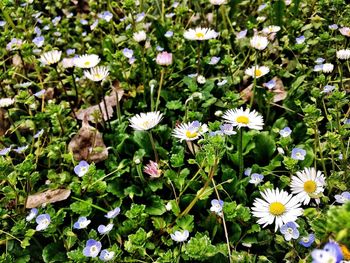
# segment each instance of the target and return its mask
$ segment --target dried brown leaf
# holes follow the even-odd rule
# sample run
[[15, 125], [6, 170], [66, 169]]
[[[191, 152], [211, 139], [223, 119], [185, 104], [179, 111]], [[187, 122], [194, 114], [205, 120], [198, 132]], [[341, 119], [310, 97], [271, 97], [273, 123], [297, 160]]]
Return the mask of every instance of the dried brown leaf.
[[28, 196], [26, 204], [26, 208], [33, 208], [38, 207], [44, 204], [53, 203], [60, 201], [66, 200], [70, 195], [71, 194], [71, 190], [67, 189], [57, 189], [53, 190], [51, 189], [44, 192], [31, 195]]
[[84, 160], [96, 163], [107, 159], [108, 155], [108, 151], [106, 146], [103, 141], [102, 135], [98, 130], [88, 124], [88, 116], [86, 115], [82, 123], [82, 127], [74, 137], [73, 137], [68, 146], [69, 151], [73, 152], [74, 159], [78, 161]]
[[[120, 88], [119, 87], [119, 82], [116, 82], [112, 91], [109, 96], [105, 96], [106, 108], [103, 100], [98, 104], [100, 105], [95, 105], [88, 107], [89, 108], [79, 110], [76, 114], [77, 118], [81, 120], [83, 120], [85, 116], [88, 116], [88, 121], [90, 121], [94, 123], [96, 123], [96, 116], [98, 116], [98, 122], [102, 120], [101, 118], [101, 114], [100, 107], [103, 115], [103, 119], [106, 121], [112, 117], [114, 112], [113, 107], [117, 106], [117, 95], [118, 97], [118, 101], [120, 101], [124, 94], [124, 90]], [[107, 112], [106, 110], [107, 107]]]
[[[270, 92], [274, 93], [273, 102], [275, 103], [285, 99], [287, 96], [287, 92], [284, 87], [282, 80], [279, 78], [276, 77], [272, 78], [276, 81], [276, 85], [275, 86]], [[240, 94], [242, 99], [246, 102], [247, 101], [251, 98], [252, 94], [252, 92], [253, 84], [249, 85], [249, 86], [242, 90]]]

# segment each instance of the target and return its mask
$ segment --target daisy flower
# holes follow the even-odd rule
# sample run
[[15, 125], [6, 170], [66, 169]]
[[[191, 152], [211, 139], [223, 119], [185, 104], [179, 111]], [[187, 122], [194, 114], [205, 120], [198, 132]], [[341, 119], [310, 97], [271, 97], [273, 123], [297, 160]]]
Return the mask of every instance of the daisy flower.
[[227, 122], [239, 128], [243, 127], [247, 127], [251, 129], [262, 130], [263, 128], [264, 123], [263, 118], [259, 113], [254, 110], [250, 112], [250, 109], [243, 110], [243, 108], [239, 108], [241, 109], [233, 109], [227, 110], [223, 116], [223, 119]]
[[222, 5], [227, 3], [227, 0], [209, 0], [212, 5]]
[[147, 36], [146, 37], [146, 32], [142, 30], [143, 31], [140, 31], [133, 33], [133, 39], [137, 42], [141, 42], [146, 40]]
[[270, 25], [270, 26], [263, 28], [262, 32], [266, 34], [277, 33], [279, 30], [280, 32], [281, 27], [279, 26], [274, 25]]
[[275, 223], [275, 231], [284, 224], [290, 222], [294, 222], [303, 212], [302, 208], [300, 208], [301, 205], [298, 198], [294, 196], [283, 190], [281, 190], [277, 189], [267, 189], [261, 192], [263, 199], [257, 197], [254, 201], [252, 209], [253, 210], [252, 215], [260, 219], [256, 222], [259, 224], [263, 224], [263, 227]]
[[0, 108], [4, 108], [12, 105], [13, 103], [14, 105], [15, 100], [12, 98], [1, 98], [0, 101]]
[[175, 233], [174, 234], [170, 234], [171, 237], [174, 241], [179, 242], [183, 242], [187, 240], [189, 236], [189, 231], [187, 230], [182, 231], [184, 232], [179, 231], [175, 231]]
[[257, 66], [253, 66], [245, 70], [245, 74], [252, 77], [259, 78], [269, 73], [269, 67], [265, 66], [261, 66], [255, 65]]
[[348, 27], [343, 27], [339, 29], [340, 33], [345, 36], [349, 37], [350, 35], [350, 28]]
[[267, 37], [263, 36], [255, 35], [257, 36], [252, 37], [250, 41], [250, 43], [251, 47], [252, 47], [259, 50], [264, 50], [267, 46], [269, 42], [268, 41]]
[[322, 69], [323, 73], [331, 73], [333, 71], [334, 67], [335, 66], [331, 63], [325, 63], [324, 65], [323, 63]]
[[42, 64], [47, 65], [53, 65], [59, 62], [61, 57], [62, 51], [54, 50], [45, 53], [41, 55], [40, 59], [39, 59]]
[[163, 114], [162, 114], [158, 111], [156, 112], [151, 112], [138, 114], [129, 119], [130, 123], [131, 123], [130, 126], [136, 130], [141, 131], [145, 131], [150, 129], [156, 126], [162, 119]]
[[218, 33], [211, 29], [207, 28], [204, 28], [198, 27], [194, 29], [190, 29], [186, 31], [185, 30], [184, 36], [186, 39], [191, 40], [206, 40], [216, 38], [218, 35]]
[[336, 53], [337, 58], [341, 60], [348, 60], [350, 57], [350, 50], [348, 49], [341, 49], [343, 50], [338, 50]]
[[197, 139], [201, 136], [206, 132], [208, 131], [207, 125], [205, 124], [202, 125], [199, 121], [194, 121], [190, 123], [183, 123], [176, 127], [173, 132], [173, 136], [180, 139], [180, 141], [186, 140], [187, 141], [192, 141]]
[[298, 175], [292, 177], [291, 186], [290, 184], [292, 193], [296, 195], [300, 200], [301, 203], [305, 204], [309, 204], [311, 198], [315, 198], [317, 205], [321, 200], [316, 196], [324, 191], [324, 187], [326, 184], [324, 175], [319, 171], [312, 167], [313, 168], [306, 168], [302, 171], [298, 171], [296, 174]]
[[100, 59], [98, 55], [93, 54], [87, 55], [89, 54], [85, 54], [78, 57], [74, 58], [74, 65], [79, 68], [91, 68], [96, 66], [100, 61]]
[[150, 175], [151, 178], [159, 178], [161, 176], [162, 172], [162, 171], [159, 167], [157, 162], [154, 162], [150, 160], [149, 164], [146, 165], [144, 169], [144, 172]]
[[107, 67], [103, 66], [96, 66], [98, 67], [91, 68], [90, 71], [86, 70], [84, 72], [85, 77], [86, 77], [91, 80], [97, 82], [104, 80], [109, 74], [109, 70]]

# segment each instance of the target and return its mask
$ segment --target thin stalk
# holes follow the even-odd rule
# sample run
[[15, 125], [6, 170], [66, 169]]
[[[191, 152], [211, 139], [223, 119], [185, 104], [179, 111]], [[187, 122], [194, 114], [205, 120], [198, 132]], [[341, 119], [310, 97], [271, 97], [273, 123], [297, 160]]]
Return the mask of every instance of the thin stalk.
[[107, 108], [107, 104], [105, 99], [104, 92], [102, 84], [102, 81], [101, 83], [102, 99], [106, 113], [107, 119], [107, 124], [108, 124], [107, 126], [110, 131], [111, 129], [111, 127], [109, 114]]
[[250, 103], [250, 108], [252, 108], [254, 101], [255, 92], [256, 84], [256, 76], [257, 62], [258, 52], [255, 52], [255, 56], [254, 71], [254, 76], [253, 85], [251, 98]]
[[79, 96], [77, 87], [75, 77], [74, 71], [72, 74], [73, 85], [75, 92], [76, 96], [75, 99], [75, 103], [79, 104], [78, 103], [79, 101], [78, 96], [78, 94]]
[[68, 94], [66, 90], [62, 80], [59, 71], [58, 73], [57, 65], [55, 65], [54, 68], [58, 77], [59, 80], [66, 96], [69, 103], [70, 107], [75, 119], [77, 120], [77, 117], [75, 113], [74, 108], [68, 96]]
[[341, 61], [339, 65], [338, 63], [338, 69], [340, 77], [340, 81], [339, 85], [341, 90], [343, 90], [343, 72], [342, 67], [343, 65]]
[[119, 95], [117, 91], [116, 92], [116, 103], [117, 115], [119, 123], [121, 123], [121, 114], [119, 100]]
[[199, 76], [200, 70], [200, 65], [201, 61], [200, 56], [200, 51], [201, 43], [200, 41], [196, 41], [198, 42], [197, 51], [197, 77]]
[[238, 137], [238, 149], [239, 167], [239, 180], [241, 180], [243, 173], [244, 164], [243, 159], [243, 128], [240, 128], [238, 132], [239, 136]]
[[103, 208], [100, 207], [89, 202], [76, 197], [72, 196], [72, 199], [82, 202], [91, 206], [92, 207], [97, 209], [103, 212], [107, 213], [108, 211]]
[[[159, 103], [161, 91], [164, 79], [165, 70], [163, 67], [161, 71], [159, 86], [158, 89], [156, 102], [155, 107], [155, 111], [157, 111]], [[151, 92], [152, 99], [153, 101], [153, 97]]]
[[7, 232], [0, 229], [0, 232], [7, 235], [16, 240], [20, 242], [21, 244], [22, 241], [10, 233]]
[[219, 160], [215, 160], [215, 162], [213, 166], [211, 168], [209, 174], [208, 179], [205, 183], [202, 189], [197, 193], [195, 197], [191, 202], [186, 208], [184, 211], [179, 214], [177, 218], [180, 218], [188, 214], [193, 207], [207, 188], [212, 179], [215, 174], [217, 167], [217, 161]]
[[155, 144], [152, 133], [150, 130], [149, 133], [148, 131], [149, 136], [153, 151], [154, 151], [155, 161], [156, 162], [158, 163], [159, 161], [159, 159], [155, 145]]
[[7, 116], [9, 121], [14, 128], [14, 131], [16, 136], [19, 143], [21, 143], [21, 136], [13, 120], [10, 115], [10, 113], [8, 109], [5, 109], [6, 113], [7, 111]]
[[139, 165], [138, 163], [136, 166], [136, 169], [142, 183], [146, 182], [145, 181], [145, 177], [144, 179], [143, 173], [141, 167], [140, 163]]
[[94, 92], [95, 101], [98, 106], [99, 109], [101, 114], [101, 117], [104, 128], [106, 127], [106, 123], [104, 119], [104, 115], [100, 104], [99, 102], [98, 93], [96, 92]]
[[[314, 129], [315, 134], [315, 138], [316, 144], [318, 147], [319, 152], [320, 154], [321, 160], [323, 171], [325, 176], [327, 177], [327, 172], [324, 159], [320, 141], [318, 132], [317, 125], [316, 125]], [[317, 151], [316, 152], [317, 154]], [[316, 169], [316, 166], [315, 167]]]
[[[224, 231], [226, 240], [227, 247], [229, 258], [229, 262], [232, 263], [232, 259], [230, 246], [228, 233], [226, 224], [225, 219], [224, 213], [225, 212], [221, 211], [222, 215]], [[212, 183], [214, 187], [215, 192], [218, 199], [219, 200], [221, 200], [220, 196], [215, 183], [215, 181], [212, 177]]]

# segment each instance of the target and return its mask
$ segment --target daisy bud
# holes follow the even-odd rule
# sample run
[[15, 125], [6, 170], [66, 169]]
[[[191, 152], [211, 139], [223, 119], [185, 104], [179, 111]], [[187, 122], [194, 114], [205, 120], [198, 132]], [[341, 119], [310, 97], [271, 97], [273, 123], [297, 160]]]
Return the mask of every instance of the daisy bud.
[[173, 53], [169, 53], [165, 51], [160, 53], [159, 53], [156, 58], [156, 62], [158, 65], [165, 66], [171, 65], [173, 61], [172, 54]]

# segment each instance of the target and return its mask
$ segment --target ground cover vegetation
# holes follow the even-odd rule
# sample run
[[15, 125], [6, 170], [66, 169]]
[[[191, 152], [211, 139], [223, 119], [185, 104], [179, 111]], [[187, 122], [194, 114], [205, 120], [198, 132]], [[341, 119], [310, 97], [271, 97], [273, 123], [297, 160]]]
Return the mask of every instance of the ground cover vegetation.
[[349, 101], [350, 79], [349, 67], [350, 6], [341, 0], [273, 0], [269, 1], [223, 0], [122, 0], [91, 1], [85, 0], [1, 0], [0, 5], [0, 145], [0, 262], [302, 262], [329, 263], [350, 262], [350, 183], [349, 179], [350, 109]]

